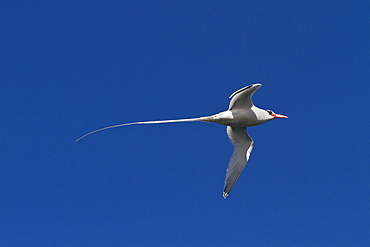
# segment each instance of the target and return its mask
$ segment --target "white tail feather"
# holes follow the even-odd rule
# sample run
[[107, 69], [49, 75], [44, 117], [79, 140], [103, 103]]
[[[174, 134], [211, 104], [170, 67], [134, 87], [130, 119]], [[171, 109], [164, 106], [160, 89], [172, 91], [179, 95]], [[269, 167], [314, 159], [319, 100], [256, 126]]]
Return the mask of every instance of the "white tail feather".
[[198, 117], [200, 118], [181, 119], [171, 120], [167, 120], [149, 121], [136, 122], [121, 124], [115, 125], [102, 128], [92, 131], [82, 136], [75, 141], [76, 142], [77, 142], [85, 137], [89, 135], [103, 130], [119, 127], [131, 125], [142, 124], [154, 124], [169, 123], [188, 122], [202, 121], [205, 122], [212, 122], [211, 119], [213, 118], [209, 117]]

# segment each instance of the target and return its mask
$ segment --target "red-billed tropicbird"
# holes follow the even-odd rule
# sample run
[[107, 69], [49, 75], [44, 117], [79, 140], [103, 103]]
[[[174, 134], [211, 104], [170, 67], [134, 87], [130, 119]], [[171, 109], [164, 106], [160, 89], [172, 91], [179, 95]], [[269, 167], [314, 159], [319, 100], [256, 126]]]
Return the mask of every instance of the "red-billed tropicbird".
[[253, 146], [253, 142], [245, 128], [265, 123], [276, 118], [289, 118], [281, 114], [277, 114], [270, 110], [260, 109], [253, 104], [251, 97], [262, 85], [257, 83], [242, 88], [233, 93], [230, 97], [231, 99], [228, 110], [214, 115], [202, 117], [185, 119], [150, 121], [128, 123], [111, 126], [92, 131], [77, 139], [76, 142], [89, 135], [96, 132], [112, 128], [137, 124], [154, 124], [165, 123], [188, 122], [192, 122], [199, 121], [203, 122], [216, 123], [227, 126], [227, 134], [234, 147], [234, 150], [228, 165], [223, 192], [223, 197], [226, 198], [229, 194], [236, 183], [250, 156]]

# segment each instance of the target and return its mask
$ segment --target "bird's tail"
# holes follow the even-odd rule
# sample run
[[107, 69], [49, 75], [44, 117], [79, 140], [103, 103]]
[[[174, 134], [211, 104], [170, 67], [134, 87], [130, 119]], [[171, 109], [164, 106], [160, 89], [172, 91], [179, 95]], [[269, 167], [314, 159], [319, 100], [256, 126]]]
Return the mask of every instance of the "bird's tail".
[[204, 122], [212, 122], [212, 119], [214, 119], [210, 116], [205, 116], [207, 117], [192, 118], [188, 119], [184, 119], [166, 120], [148, 121], [136, 122], [121, 124], [110, 126], [98, 129], [90, 132], [82, 136], [75, 141], [76, 142], [77, 142], [87, 136], [100, 131], [113, 128], [131, 125], [144, 124], [155, 124], [170, 123], [189, 122], [201, 121]]

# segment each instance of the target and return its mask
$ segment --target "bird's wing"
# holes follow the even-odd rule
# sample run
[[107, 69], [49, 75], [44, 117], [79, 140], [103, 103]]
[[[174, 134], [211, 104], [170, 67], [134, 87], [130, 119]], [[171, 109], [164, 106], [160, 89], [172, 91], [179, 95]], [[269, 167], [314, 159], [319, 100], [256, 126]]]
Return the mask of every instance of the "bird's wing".
[[250, 107], [249, 108], [253, 106], [253, 103], [251, 98], [255, 91], [256, 91], [263, 85], [259, 84], [253, 84], [236, 91], [230, 96], [231, 100], [229, 106], [229, 110], [245, 109], [246, 107]]
[[232, 189], [235, 185], [238, 179], [248, 160], [253, 147], [253, 141], [247, 133], [246, 128], [240, 127], [233, 127], [227, 126], [227, 132], [228, 136], [231, 142], [234, 146], [234, 150], [228, 165], [225, 182], [223, 193], [223, 197], [226, 198], [229, 194]]

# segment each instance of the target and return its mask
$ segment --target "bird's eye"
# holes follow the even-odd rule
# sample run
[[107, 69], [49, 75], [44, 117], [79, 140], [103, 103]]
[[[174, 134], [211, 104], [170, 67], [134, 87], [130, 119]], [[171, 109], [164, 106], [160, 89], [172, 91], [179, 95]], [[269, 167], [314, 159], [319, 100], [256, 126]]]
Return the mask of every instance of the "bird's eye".
[[270, 114], [268, 115], [272, 115], [274, 113], [270, 110], [265, 110]]

